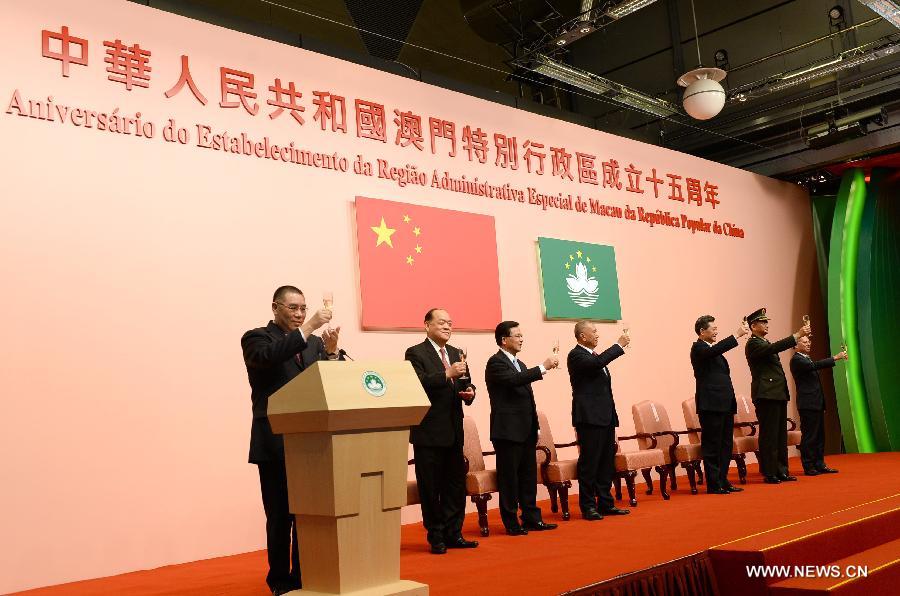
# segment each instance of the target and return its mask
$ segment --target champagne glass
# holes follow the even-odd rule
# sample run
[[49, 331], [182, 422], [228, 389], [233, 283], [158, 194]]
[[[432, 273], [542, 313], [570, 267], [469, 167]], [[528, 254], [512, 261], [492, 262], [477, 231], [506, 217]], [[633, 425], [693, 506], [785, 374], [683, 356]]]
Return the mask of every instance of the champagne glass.
[[802, 316], [802, 325], [805, 326], [809, 326], [810, 324], [810, 318], [808, 314], [806, 314]]
[[560, 345], [559, 338], [556, 338], [552, 350], [554, 355], [558, 355], [559, 353]]
[[[464, 364], [466, 363], [467, 351], [466, 347], [461, 347], [457, 349], [459, 349], [460, 355], [460, 361]], [[469, 382], [470, 378], [468, 374], [468, 368], [459, 378], [460, 382], [465, 384]]]
[[323, 307], [327, 310], [332, 310], [333, 306], [334, 296], [332, 291], [324, 291], [323, 294]]
[[629, 324], [625, 323], [623, 324], [625, 325], [623, 328], [623, 333], [629, 340], [629, 344], [625, 347], [626, 349], [631, 346], [630, 345], [630, 329], [627, 325]]

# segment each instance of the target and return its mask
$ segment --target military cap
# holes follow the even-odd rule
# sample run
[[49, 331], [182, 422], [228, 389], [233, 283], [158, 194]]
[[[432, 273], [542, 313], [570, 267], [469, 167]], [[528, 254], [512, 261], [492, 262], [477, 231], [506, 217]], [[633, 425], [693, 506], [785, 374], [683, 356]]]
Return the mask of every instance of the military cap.
[[766, 308], [761, 308], [748, 315], [746, 318], [748, 324], [751, 324], [757, 321], [770, 321], [766, 314]]

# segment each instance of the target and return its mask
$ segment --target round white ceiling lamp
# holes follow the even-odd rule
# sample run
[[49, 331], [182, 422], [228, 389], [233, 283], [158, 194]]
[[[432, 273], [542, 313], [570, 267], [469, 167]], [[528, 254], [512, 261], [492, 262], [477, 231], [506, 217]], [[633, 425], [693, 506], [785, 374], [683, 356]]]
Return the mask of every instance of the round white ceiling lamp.
[[692, 11], [693, 15], [698, 58], [698, 67], [682, 75], [677, 81], [679, 86], [685, 87], [683, 98], [683, 107], [690, 116], [698, 120], [707, 120], [719, 114], [724, 106], [726, 97], [725, 91], [720, 83], [728, 74], [720, 68], [709, 68], [703, 67], [700, 55], [699, 36], [694, 9], [693, 0], [691, 0]]
[[725, 104], [726, 94], [720, 82], [726, 77], [726, 72], [721, 69], [700, 67], [682, 75], [677, 81], [678, 85], [685, 87], [683, 98], [683, 107], [690, 116], [698, 120], [707, 120], [719, 114]]

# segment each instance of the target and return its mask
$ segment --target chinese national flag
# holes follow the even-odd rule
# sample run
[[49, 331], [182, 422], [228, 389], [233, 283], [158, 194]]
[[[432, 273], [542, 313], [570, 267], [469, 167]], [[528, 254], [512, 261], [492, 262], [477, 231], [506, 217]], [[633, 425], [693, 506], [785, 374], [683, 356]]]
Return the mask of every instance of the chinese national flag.
[[362, 325], [364, 329], [423, 329], [424, 314], [431, 308], [442, 308], [448, 310], [456, 330], [493, 330], [501, 318], [498, 266], [494, 217], [363, 197], [356, 197], [356, 214], [360, 286], [362, 306]]

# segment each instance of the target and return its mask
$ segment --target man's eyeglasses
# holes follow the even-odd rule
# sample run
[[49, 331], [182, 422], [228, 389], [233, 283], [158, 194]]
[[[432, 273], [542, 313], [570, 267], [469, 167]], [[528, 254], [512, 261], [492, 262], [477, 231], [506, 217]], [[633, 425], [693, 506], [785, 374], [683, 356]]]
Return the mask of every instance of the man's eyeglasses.
[[307, 310], [307, 306], [305, 305], [290, 304], [290, 305], [279, 302], [275, 302], [276, 304], [286, 308], [292, 312], [296, 312], [299, 311], [305, 313]]

